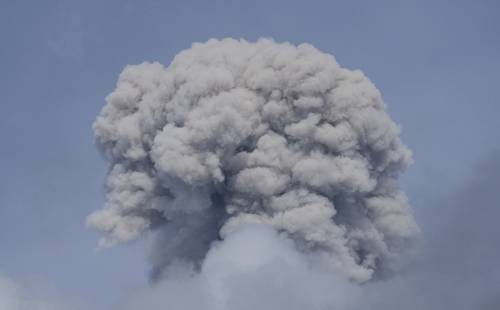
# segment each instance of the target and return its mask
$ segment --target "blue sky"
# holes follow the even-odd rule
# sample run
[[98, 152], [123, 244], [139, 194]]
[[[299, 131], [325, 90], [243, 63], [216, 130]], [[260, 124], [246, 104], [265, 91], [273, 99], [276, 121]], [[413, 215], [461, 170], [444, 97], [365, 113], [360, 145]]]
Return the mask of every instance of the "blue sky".
[[37, 283], [103, 306], [113, 303], [131, 288], [146, 283], [147, 263], [141, 243], [95, 252], [98, 235], [84, 226], [85, 216], [102, 205], [102, 185], [107, 166], [93, 145], [91, 125], [104, 103], [104, 97], [114, 89], [117, 77], [125, 65], [155, 60], [167, 65], [174, 55], [195, 41], [205, 41], [210, 38], [234, 37], [254, 40], [260, 37], [271, 37], [278, 41], [307, 42], [335, 56], [342, 66], [363, 70], [381, 91], [393, 118], [403, 127], [403, 140], [414, 152], [415, 163], [403, 177], [403, 184], [417, 213], [426, 207], [426, 196], [439, 196], [457, 186], [475, 164], [500, 146], [498, 138], [500, 132], [498, 92], [500, 68], [500, 3], [495, 1], [138, 1], [24, 1], [0, 0], [0, 91], [2, 95], [0, 121], [0, 172], [0, 272], [21, 283]]

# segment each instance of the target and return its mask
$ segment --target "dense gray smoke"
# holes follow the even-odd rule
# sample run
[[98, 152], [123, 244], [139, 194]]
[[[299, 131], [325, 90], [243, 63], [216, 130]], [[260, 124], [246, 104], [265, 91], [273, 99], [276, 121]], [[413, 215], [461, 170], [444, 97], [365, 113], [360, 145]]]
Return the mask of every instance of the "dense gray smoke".
[[214, 240], [227, 238], [247, 224], [264, 224], [286, 234], [303, 253], [309, 253], [333, 270], [359, 283], [389, 273], [400, 266], [410, 244], [419, 233], [405, 196], [398, 187], [398, 176], [411, 161], [411, 152], [399, 141], [399, 129], [387, 114], [379, 90], [360, 72], [341, 68], [332, 56], [321, 52], [309, 45], [278, 44], [270, 40], [260, 40], [256, 43], [227, 39], [209, 41], [179, 53], [168, 67], [155, 62], [126, 67], [94, 126], [97, 144], [111, 164], [106, 183], [106, 206], [88, 217], [88, 223], [105, 233], [101, 243], [107, 245], [132, 240], [153, 229], [158, 231], [152, 254], [154, 276], [158, 276], [173, 261], [201, 262]]

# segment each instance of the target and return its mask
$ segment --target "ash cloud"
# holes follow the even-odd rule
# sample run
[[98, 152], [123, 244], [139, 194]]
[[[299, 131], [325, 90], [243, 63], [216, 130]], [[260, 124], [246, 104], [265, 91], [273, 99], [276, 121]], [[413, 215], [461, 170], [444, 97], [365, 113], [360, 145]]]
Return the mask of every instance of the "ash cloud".
[[305, 44], [296, 46], [264, 39], [253, 43], [242, 40], [224, 39], [198, 43], [177, 55], [170, 65], [147, 63], [126, 67], [120, 76], [116, 88], [106, 99], [106, 104], [94, 124], [95, 140], [111, 165], [106, 182], [106, 206], [88, 216], [88, 224], [104, 232], [102, 246], [131, 241], [150, 231], [156, 231], [156, 240], [152, 248], [153, 277], [159, 278], [175, 263], [192, 263], [203, 271], [204, 259], [215, 241], [228, 239], [248, 225], [266, 225], [292, 239], [296, 248], [329, 270], [357, 282], [365, 282], [375, 277], [383, 277], [400, 268], [419, 233], [405, 195], [398, 187], [398, 176], [411, 162], [411, 153], [399, 140], [399, 129], [388, 115], [379, 91], [360, 71], [352, 71], [340, 67], [333, 57]]

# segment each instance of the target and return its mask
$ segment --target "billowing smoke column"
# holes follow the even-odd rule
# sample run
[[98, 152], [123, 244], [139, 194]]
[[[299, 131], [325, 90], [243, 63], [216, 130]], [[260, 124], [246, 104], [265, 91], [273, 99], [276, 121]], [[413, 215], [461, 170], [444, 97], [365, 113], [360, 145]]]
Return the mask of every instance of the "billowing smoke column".
[[398, 188], [398, 176], [411, 161], [411, 152], [399, 141], [399, 130], [386, 112], [379, 91], [361, 72], [341, 68], [332, 56], [321, 52], [310, 45], [278, 44], [269, 39], [252, 43], [241, 40], [210, 40], [179, 53], [168, 67], [155, 62], [126, 67], [94, 126], [97, 144], [111, 164], [106, 183], [106, 206], [88, 217], [88, 223], [105, 233], [101, 243], [107, 245], [135, 239], [147, 231], [157, 229], [158, 233], [153, 251], [153, 273], [158, 276], [164, 267], [176, 260], [200, 262], [214, 240], [225, 238], [246, 224], [264, 224], [288, 235], [300, 251], [313, 254], [332, 268], [359, 282], [390, 272], [399, 266], [409, 244], [418, 233], [405, 196]]

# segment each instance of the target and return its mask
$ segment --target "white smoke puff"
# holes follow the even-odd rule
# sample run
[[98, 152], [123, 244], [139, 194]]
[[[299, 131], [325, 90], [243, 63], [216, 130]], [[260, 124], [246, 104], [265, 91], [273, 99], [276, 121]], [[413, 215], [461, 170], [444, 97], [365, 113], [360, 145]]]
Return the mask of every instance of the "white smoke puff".
[[360, 71], [351, 71], [340, 67], [332, 56], [321, 52], [310, 45], [279, 44], [267, 39], [252, 43], [241, 40], [225, 39], [193, 44], [192, 48], [179, 53], [167, 68], [156, 62], [127, 66], [120, 76], [116, 90], [107, 97], [107, 103], [94, 124], [96, 142], [112, 165], [108, 176], [105, 208], [90, 215], [87, 223], [106, 233], [101, 243], [108, 244], [132, 240], [156, 226], [164, 227], [156, 250], [152, 250], [154, 269], [158, 272], [174, 259], [201, 260], [214, 239], [226, 237], [242, 225], [249, 223], [265, 223], [289, 234], [301, 249], [325, 257], [333, 268], [358, 281], [370, 280], [374, 272], [384, 273], [396, 266], [409, 241], [413, 240], [418, 232], [405, 197], [398, 187], [397, 177], [411, 161], [411, 152], [399, 141], [399, 129], [386, 113], [379, 91]]
[[298, 310], [309, 309], [313, 310], [328, 309], [355, 309], [362, 292], [358, 286], [352, 284], [337, 274], [326, 271], [318, 264], [310, 266], [307, 255], [297, 252], [292, 241], [268, 227], [250, 225], [242, 227], [222, 242], [216, 242], [209, 250], [199, 272], [195, 272], [183, 265], [172, 264], [166, 270], [168, 277], [150, 287], [130, 294], [116, 309], [125, 310], [162, 310], [167, 308], [173, 310], [242, 310], [259, 309], [266, 310], [277, 309]]
[[5, 277], [0, 274], [0, 309], [10, 310], [14, 310], [21, 309], [21, 295], [19, 290], [17, 286], [9, 279]]
[[28, 286], [22, 285], [5, 276], [0, 273], [0, 310], [63, 310], [91, 309], [87, 307], [85, 308], [80, 302], [68, 297], [45, 283], [41, 286], [32, 284]]

